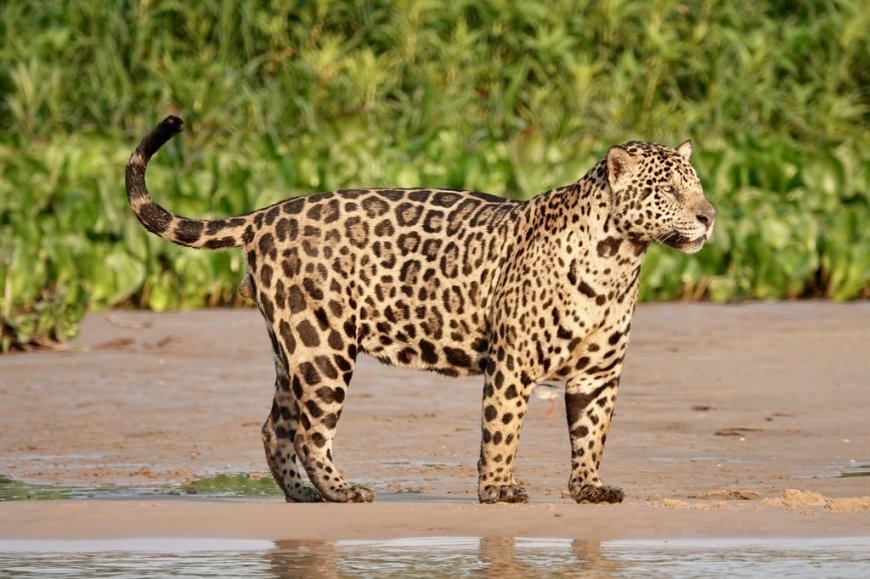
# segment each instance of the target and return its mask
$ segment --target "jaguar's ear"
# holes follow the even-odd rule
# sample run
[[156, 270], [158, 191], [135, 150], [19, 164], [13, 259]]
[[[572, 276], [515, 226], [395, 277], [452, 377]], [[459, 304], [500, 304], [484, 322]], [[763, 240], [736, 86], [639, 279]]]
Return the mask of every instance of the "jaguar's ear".
[[693, 148], [692, 141], [689, 139], [680, 144], [676, 149], [679, 154], [687, 160], [690, 160], [693, 152]]
[[608, 183], [613, 191], [617, 183], [625, 177], [635, 167], [637, 160], [628, 151], [619, 146], [613, 146], [607, 151], [606, 161], [608, 177]]

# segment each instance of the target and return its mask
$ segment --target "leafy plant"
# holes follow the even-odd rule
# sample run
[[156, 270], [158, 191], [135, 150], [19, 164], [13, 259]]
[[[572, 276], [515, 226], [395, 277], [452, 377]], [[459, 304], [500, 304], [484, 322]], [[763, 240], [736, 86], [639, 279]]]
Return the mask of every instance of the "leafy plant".
[[137, 139], [167, 113], [178, 112], [188, 120], [188, 132], [159, 153], [148, 173], [154, 195], [178, 214], [211, 217], [239, 214], [289, 196], [350, 186], [441, 186], [470, 188], [519, 198], [578, 179], [612, 144], [640, 138], [673, 145], [691, 136], [697, 145], [696, 166], [718, 214], [715, 238], [700, 254], [690, 257], [653, 247], [642, 271], [641, 298], [730, 300], [823, 297], [841, 300], [870, 297], [870, 133], [867, 129], [870, 76], [870, 14], [860, 0], [719, 3], [711, 1], [595, 2], [583, 7], [567, 0], [542, 4], [487, 0], [346, 1], [226, 0], [218, 4], [131, 0], [120, 3], [10, 0], [0, 4], [0, 304], [3, 350], [71, 336], [85, 309], [143, 307], [157, 310], [241, 304], [235, 290], [245, 268], [239, 254], [190, 252], [148, 236], [129, 213], [123, 194], [123, 166]]

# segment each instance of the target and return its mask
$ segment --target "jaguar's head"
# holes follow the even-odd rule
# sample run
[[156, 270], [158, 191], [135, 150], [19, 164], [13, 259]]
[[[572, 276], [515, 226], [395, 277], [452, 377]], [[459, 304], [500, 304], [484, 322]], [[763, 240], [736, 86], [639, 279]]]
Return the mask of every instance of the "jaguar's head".
[[712, 235], [715, 210], [705, 197], [698, 177], [690, 162], [692, 151], [691, 141], [686, 141], [674, 149], [647, 142], [631, 142], [609, 148], [606, 159], [607, 178], [611, 194], [611, 219], [618, 230], [629, 238], [641, 242], [659, 242], [687, 253], [696, 253]]

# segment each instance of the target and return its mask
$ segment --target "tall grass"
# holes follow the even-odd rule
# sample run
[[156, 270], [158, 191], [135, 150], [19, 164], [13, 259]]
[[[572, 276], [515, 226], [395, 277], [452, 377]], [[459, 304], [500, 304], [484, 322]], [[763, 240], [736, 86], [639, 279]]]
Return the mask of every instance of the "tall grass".
[[693, 258], [654, 248], [643, 269], [643, 299], [707, 298], [717, 300], [819, 296], [848, 299], [870, 294], [870, 133], [867, 120], [870, 109], [870, 11], [861, 0], [751, 2], [677, 1], [515, 2], [506, 0], [268, 1], [223, 0], [219, 2], [8, 0], [0, 5], [0, 274], [3, 347], [44, 336], [58, 339], [73, 332], [85, 306], [173, 308], [236, 303], [233, 291], [243, 268], [238, 255], [187, 252], [146, 236], [124, 206], [122, 168], [136, 140], [167, 112], [187, 119], [188, 132], [158, 157], [149, 178], [156, 196], [175, 211], [200, 217], [238, 213], [287, 196], [346, 186], [461, 186], [520, 198], [579, 178], [612, 144], [640, 138], [673, 145], [688, 137], [695, 139], [699, 172], [720, 216], [713, 244]]

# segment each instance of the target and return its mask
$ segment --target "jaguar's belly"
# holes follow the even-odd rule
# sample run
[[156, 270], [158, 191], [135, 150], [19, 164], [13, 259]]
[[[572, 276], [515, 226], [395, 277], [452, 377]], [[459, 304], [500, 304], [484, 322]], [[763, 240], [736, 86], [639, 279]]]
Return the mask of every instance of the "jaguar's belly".
[[488, 346], [489, 321], [485, 312], [484, 302], [467, 281], [457, 281], [451, 284], [440, 283], [438, 288], [422, 285], [415, 291], [400, 291], [373, 304], [368, 296], [364, 297], [358, 324], [359, 342], [361, 350], [393, 366], [437, 372], [453, 376], [464, 376], [480, 374], [485, 366]]

